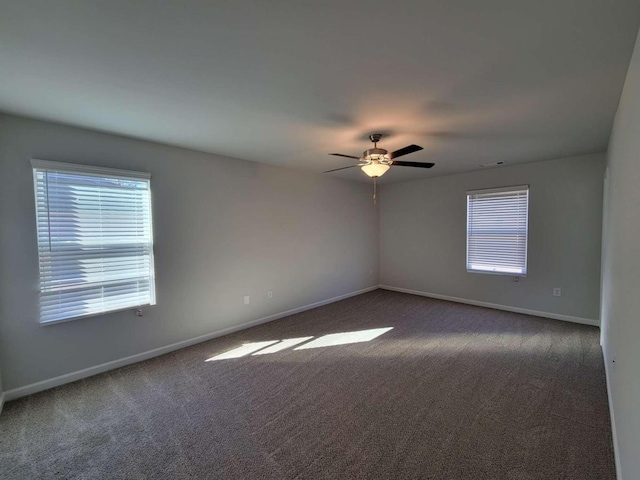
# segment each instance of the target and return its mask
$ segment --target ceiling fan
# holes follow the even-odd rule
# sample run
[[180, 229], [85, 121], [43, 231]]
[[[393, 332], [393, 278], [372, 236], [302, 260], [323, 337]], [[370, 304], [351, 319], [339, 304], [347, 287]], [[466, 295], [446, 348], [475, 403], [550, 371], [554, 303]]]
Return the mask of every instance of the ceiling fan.
[[423, 147], [413, 144], [389, 153], [387, 150], [377, 147], [377, 143], [381, 140], [382, 134], [377, 133], [369, 135], [369, 139], [374, 143], [374, 148], [363, 151], [363, 156], [359, 157], [336, 153], [331, 153], [330, 155], [350, 158], [358, 160], [358, 164], [329, 170], [322, 173], [327, 173], [355, 167], [360, 167], [365, 174], [374, 179], [374, 194], [373, 198], [375, 204], [376, 198], [376, 179], [384, 174], [392, 165], [422, 168], [431, 168], [436, 164], [430, 163], [399, 161], [394, 159], [402, 156], [422, 150]]

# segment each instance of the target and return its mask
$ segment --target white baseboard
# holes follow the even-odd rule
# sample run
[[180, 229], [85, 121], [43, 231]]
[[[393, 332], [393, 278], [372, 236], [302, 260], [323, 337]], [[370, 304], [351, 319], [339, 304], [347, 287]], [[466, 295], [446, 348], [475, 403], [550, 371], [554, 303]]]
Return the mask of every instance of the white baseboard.
[[615, 466], [616, 466], [616, 477], [618, 480], [622, 480], [620, 468], [620, 462], [615, 420], [613, 402], [610, 382], [609, 365], [609, 358], [603, 344], [602, 346], [605, 369], [605, 374], [609, 408], [613, 442]]
[[8, 401], [82, 379], [117, 368], [142, 361], [209, 340], [298, 313], [378, 289], [377, 285], [360, 290], [285, 311], [228, 328], [144, 352], [94, 366], [6, 391], [3, 394], [3, 401]]
[[379, 285], [380, 288], [388, 290], [411, 294], [460, 303], [490, 308], [524, 314], [559, 320], [595, 326], [601, 325], [598, 320], [540, 311], [537, 311], [523, 308], [504, 305], [485, 302], [432, 293], [391, 286], [385, 285]]

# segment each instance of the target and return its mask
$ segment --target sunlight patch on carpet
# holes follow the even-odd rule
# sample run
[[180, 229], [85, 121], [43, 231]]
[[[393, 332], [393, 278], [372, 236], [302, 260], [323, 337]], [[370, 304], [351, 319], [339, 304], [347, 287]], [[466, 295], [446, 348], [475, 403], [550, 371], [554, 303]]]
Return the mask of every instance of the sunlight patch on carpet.
[[385, 328], [380, 328], [324, 335], [308, 343], [303, 343], [314, 338], [313, 336], [301, 337], [279, 340], [246, 343], [239, 347], [219, 355], [207, 359], [205, 362], [238, 358], [251, 355], [263, 355], [276, 353], [298, 345], [294, 350], [300, 350], [367, 342], [376, 338], [393, 329], [393, 327], [387, 327]]
[[385, 328], [381, 328], [349, 332], [330, 334], [320, 337], [313, 341], [295, 348], [295, 350], [299, 350], [349, 344], [355, 343], [368, 342], [391, 330], [394, 327], [389, 327]]
[[280, 351], [294, 346], [304, 342], [313, 338], [313, 336], [309, 336], [307, 337], [303, 337], [288, 339], [283, 340], [276, 344], [263, 349], [252, 354], [254, 355], [259, 355], [275, 353]]
[[240, 347], [222, 354], [212, 357], [206, 360], [207, 362], [210, 361], [237, 358], [245, 356], [257, 351], [268, 346], [278, 342], [277, 339], [273, 341], [269, 341], [248, 343], [244, 344]]

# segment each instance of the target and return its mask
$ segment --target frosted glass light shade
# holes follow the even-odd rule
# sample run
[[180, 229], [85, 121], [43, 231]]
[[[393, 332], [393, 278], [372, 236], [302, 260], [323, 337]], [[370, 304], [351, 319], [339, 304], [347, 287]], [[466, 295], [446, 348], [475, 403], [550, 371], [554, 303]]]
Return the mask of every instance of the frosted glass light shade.
[[365, 165], [361, 167], [363, 172], [370, 177], [380, 177], [390, 168], [389, 165], [382, 164], [378, 163], [370, 163], [372, 164]]

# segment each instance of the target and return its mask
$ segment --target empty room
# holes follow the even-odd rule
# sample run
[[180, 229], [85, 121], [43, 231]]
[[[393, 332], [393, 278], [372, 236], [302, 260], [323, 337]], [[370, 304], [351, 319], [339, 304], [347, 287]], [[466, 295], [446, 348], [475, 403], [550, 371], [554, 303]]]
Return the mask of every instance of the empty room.
[[639, 480], [640, 471], [640, 0], [422, 0], [378, 1], [0, 0], [0, 479], [224, 479]]

